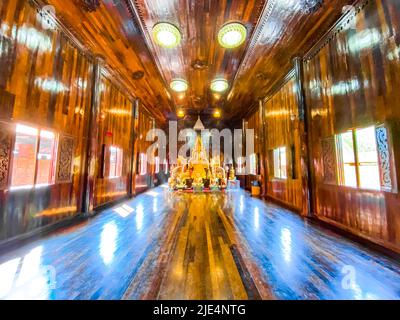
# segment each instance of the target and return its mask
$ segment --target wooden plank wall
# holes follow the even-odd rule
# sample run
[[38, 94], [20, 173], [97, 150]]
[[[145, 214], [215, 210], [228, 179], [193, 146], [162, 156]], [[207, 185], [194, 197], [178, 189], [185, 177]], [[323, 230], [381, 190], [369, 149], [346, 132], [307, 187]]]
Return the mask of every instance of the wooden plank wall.
[[[400, 252], [400, 197], [397, 189], [392, 192], [362, 190], [324, 183], [321, 139], [332, 136], [350, 129], [372, 125], [384, 124], [390, 129], [392, 154], [394, 165], [393, 172], [397, 173], [396, 181], [400, 180], [400, 95], [400, 2], [395, 0], [365, 0], [357, 2], [355, 12], [350, 13], [335, 26], [303, 59], [303, 82], [308, 138], [303, 134], [304, 120], [298, 118], [299, 102], [297, 98], [296, 75], [280, 86], [265, 100], [263, 107], [264, 111], [266, 151], [284, 144], [288, 149], [293, 144], [295, 150], [296, 172], [303, 171], [300, 157], [304, 152], [310, 161], [311, 174], [311, 208], [309, 213], [315, 217], [393, 250]], [[273, 180], [269, 171], [267, 179], [267, 195], [279, 200], [296, 209], [305, 208], [308, 193], [303, 190], [307, 183], [302, 183], [297, 178], [284, 181]], [[267, 152], [264, 157], [268, 158]]]
[[266, 156], [267, 164], [267, 168], [273, 168], [273, 159], [271, 156], [275, 148], [286, 147], [287, 161], [287, 179], [283, 180], [274, 177], [274, 173], [272, 169], [268, 170], [267, 178], [267, 196], [279, 201], [300, 211], [303, 205], [301, 176], [300, 167], [300, 148], [301, 144], [299, 130], [299, 117], [297, 97], [297, 89], [295, 77], [293, 73], [276, 93], [269, 97], [264, 104], [265, 134]]
[[[94, 60], [92, 53], [81, 50], [60, 25], [54, 29], [45, 29], [37, 15], [36, 7], [26, 0], [0, 1], [0, 244], [16, 238], [37, 232], [44, 227], [76, 217], [81, 213], [85, 196], [85, 175], [90, 167], [86, 161], [89, 142], [96, 144], [93, 150], [99, 151], [94, 157], [94, 172], [89, 172], [95, 181], [94, 192], [91, 196], [90, 203], [94, 203], [94, 208], [129, 194], [129, 185], [134, 174], [131, 170], [132, 147], [135, 143], [131, 141], [132, 109], [133, 98], [120, 86], [118, 79], [108, 77], [106, 71], [101, 77], [100, 83], [95, 83], [94, 70]], [[10, 175], [16, 122], [56, 132], [67, 148], [72, 148], [72, 159], [71, 180], [56, 183], [46, 187], [23, 190], [10, 190]], [[101, 148], [103, 144], [115, 145], [124, 149], [123, 176], [117, 179], [105, 179], [100, 177], [101, 163]], [[102, 90], [96, 90], [102, 95], [97, 99], [93, 99], [93, 83]], [[89, 125], [92, 114], [96, 117], [93, 122], [97, 128], [90, 131]], [[94, 106], [100, 113], [92, 113], [92, 101], [99, 101], [99, 106]], [[87, 133], [98, 132], [98, 136], [93, 137]], [[141, 130], [147, 130], [148, 125], [144, 125]], [[139, 111], [139, 118], [143, 111]]]
[[[129, 97], [123, 92], [104, 75], [102, 75], [100, 85], [101, 91], [100, 102], [100, 117], [99, 126], [98, 145], [101, 146], [98, 150], [98, 156], [97, 175], [94, 202], [95, 207], [114, 201], [117, 199], [128, 195], [128, 184], [129, 172], [132, 159], [131, 130], [133, 114], [133, 104]], [[102, 146], [115, 146], [123, 150], [123, 162], [122, 177], [109, 179], [111, 178], [104, 177], [100, 171], [102, 170], [101, 163], [102, 152], [105, 148]]]
[[[79, 211], [82, 178], [80, 172], [83, 165], [80, 160], [84, 149], [84, 130], [91, 98], [90, 85], [92, 74], [91, 62], [60, 32], [43, 29], [37, 18], [37, 11], [25, 0], [0, 2], [0, 19], [1, 23], [0, 40], [0, 93], [1, 109], [0, 116], [4, 121], [0, 125], [2, 131], [7, 125], [14, 126], [16, 122], [53, 130], [62, 135], [70, 135], [74, 140], [73, 157], [74, 161], [72, 182], [56, 183], [50, 187], [12, 192], [7, 188], [0, 191], [0, 241], [27, 232], [44, 225], [55, 222], [75, 214]], [[5, 103], [7, 96], [13, 96], [13, 103]], [[15, 128], [10, 127], [12, 135]]]
[[338, 225], [355, 233], [372, 239], [391, 248], [400, 250], [400, 198], [398, 192], [384, 192], [364, 191], [323, 183], [321, 139], [354, 128], [384, 123], [391, 127], [393, 139], [392, 144], [397, 172], [400, 173], [400, 58], [400, 2], [396, 0], [370, 0], [360, 2], [364, 7], [354, 16], [342, 24], [343, 30], [337, 31], [328, 43], [320, 48], [307, 59], [305, 66], [305, 86], [306, 102], [309, 109], [311, 152], [310, 159], [314, 165], [313, 180], [315, 213], [317, 217]]
[[140, 154], [142, 153], [146, 154], [147, 148], [153, 143], [146, 140], [146, 135], [148, 131], [156, 126], [154, 118], [153, 118], [140, 106], [139, 108], [140, 112], [138, 116], [138, 120], [139, 126], [137, 135], [138, 141], [138, 145], [136, 153], [137, 160], [137, 171], [138, 173], [135, 178], [135, 193], [139, 193], [153, 186], [154, 186], [155, 166], [153, 165], [147, 164], [147, 169], [146, 174], [142, 175], [139, 174], [140, 158]]

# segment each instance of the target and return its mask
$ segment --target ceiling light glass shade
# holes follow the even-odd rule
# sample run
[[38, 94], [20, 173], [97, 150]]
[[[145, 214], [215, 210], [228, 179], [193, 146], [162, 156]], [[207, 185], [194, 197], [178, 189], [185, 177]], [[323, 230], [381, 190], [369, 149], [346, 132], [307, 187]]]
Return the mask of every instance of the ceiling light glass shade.
[[187, 81], [186, 81], [182, 79], [175, 79], [170, 83], [170, 87], [173, 91], [178, 92], [184, 92], [188, 89], [188, 85]]
[[153, 28], [153, 36], [156, 43], [162, 47], [167, 48], [174, 48], [179, 45], [179, 44], [181, 40], [181, 34], [178, 28], [171, 24], [162, 22], [163, 23], [157, 23]]
[[229, 86], [227, 80], [221, 78], [217, 78], [211, 82], [211, 90], [218, 93], [221, 93], [227, 90]]
[[225, 48], [234, 48], [238, 47], [244, 43], [246, 39], [247, 35], [247, 30], [245, 26], [240, 23], [228, 23], [221, 28], [218, 34], [218, 41], [221, 46]]
[[221, 116], [221, 112], [219, 110], [215, 110], [213, 116], [216, 118], [220, 118]]

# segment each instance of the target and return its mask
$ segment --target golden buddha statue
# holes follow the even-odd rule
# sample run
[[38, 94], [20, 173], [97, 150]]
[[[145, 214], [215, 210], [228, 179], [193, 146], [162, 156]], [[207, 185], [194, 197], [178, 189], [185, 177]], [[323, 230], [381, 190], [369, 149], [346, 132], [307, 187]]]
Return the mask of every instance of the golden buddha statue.
[[209, 169], [209, 163], [203, 143], [201, 138], [199, 134], [198, 134], [195, 141], [195, 145], [192, 151], [191, 157], [188, 162], [189, 164], [193, 169], [192, 174], [192, 178], [195, 180], [199, 181], [199, 179], [206, 179], [207, 177], [207, 172]]
[[225, 188], [227, 184], [226, 174], [225, 169], [220, 166], [220, 161], [219, 157], [211, 160], [211, 165], [208, 159], [208, 156], [201, 137], [200, 132], [204, 128], [199, 117], [194, 128], [196, 130], [197, 134], [194, 146], [192, 150], [190, 159], [186, 162], [186, 159], [179, 157], [177, 167], [171, 171], [171, 176], [168, 181], [168, 183], [171, 189], [182, 188], [186, 181], [186, 188], [191, 188], [193, 187], [201, 190], [204, 186], [207, 188]]

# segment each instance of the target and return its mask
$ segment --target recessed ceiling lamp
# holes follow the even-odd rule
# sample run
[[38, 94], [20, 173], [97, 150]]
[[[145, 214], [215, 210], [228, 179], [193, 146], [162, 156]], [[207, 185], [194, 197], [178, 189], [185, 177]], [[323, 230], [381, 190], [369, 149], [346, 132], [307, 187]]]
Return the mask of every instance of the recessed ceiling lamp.
[[144, 72], [140, 70], [141, 71], [137, 71], [133, 73], [133, 79], [138, 80], [143, 78], [144, 76]]
[[184, 92], [188, 89], [188, 85], [187, 81], [186, 81], [182, 79], [175, 79], [171, 81], [170, 86], [171, 89], [176, 92]]
[[247, 35], [247, 30], [246, 28], [243, 24], [235, 22], [233, 23], [229, 23], [224, 25], [220, 30], [218, 34], [218, 41], [221, 46], [229, 49], [238, 47], [244, 43], [246, 39]]
[[181, 34], [178, 28], [173, 25], [169, 23], [161, 22], [162, 23], [157, 23], [153, 28], [153, 36], [156, 43], [162, 47], [167, 48], [174, 48], [179, 45], [179, 44], [181, 40]]
[[220, 118], [221, 116], [221, 112], [217, 109], [216, 109], [213, 114], [214, 118]]
[[211, 83], [211, 87], [210, 85], [212, 91], [219, 93], [221, 93], [227, 90], [229, 86], [228, 81], [222, 78], [216, 78], [218, 79], [214, 79]]
[[179, 109], [177, 113], [177, 115], [179, 118], [183, 118], [185, 115], [185, 113], [183, 109]]

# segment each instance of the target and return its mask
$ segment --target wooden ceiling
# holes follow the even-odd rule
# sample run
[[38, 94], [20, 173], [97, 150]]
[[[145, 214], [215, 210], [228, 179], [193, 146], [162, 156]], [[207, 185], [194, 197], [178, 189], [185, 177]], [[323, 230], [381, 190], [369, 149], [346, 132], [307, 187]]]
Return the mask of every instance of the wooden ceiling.
[[[190, 119], [195, 119], [199, 113], [208, 118], [216, 107], [222, 111], [224, 120], [239, 120], [252, 106], [256, 105], [258, 99], [265, 96], [292, 66], [292, 58], [303, 55], [334, 23], [341, 16], [344, 5], [352, 4], [355, 0], [325, 0], [323, 6], [315, 11], [310, 11], [304, 4], [313, 0], [134, 0], [75, 0], [71, 3], [64, 0], [47, 0], [56, 8], [56, 14], [91, 51], [102, 54], [111, 68], [120, 75], [124, 83], [131, 92], [142, 100], [144, 104], [160, 122], [169, 119], [174, 119], [178, 108], [186, 108]], [[246, 43], [235, 49], [224, 49], [217, 43], [217, 34], [220, 27], [230, 21], [239, 21], [247, 27], [248, 35]], [[170, 22], [177, 26], [182, 34], [182, 41], [176, 49], [165, 49], [156, 45], [152, 38], [152, 28], [158, 22]], [[230, 89], [224, 94], [218, 96], [211, 93], [210, 82], [216, 77], [224, 77], [230, 82]], [[177, 77], [186, 79], [189, 83], [189, 90], [184, 94], [173, 93], [169, 88], [170, 81]], [[144, 72], [143, 78], [135, 79], [138, 71]], [[200, 69], [193, 67], [199, 62], [206, 66]]]
[[262, 98], [268, 95], [274, 87], [292, 68], [294, 57], [303, 57], [321, 37], [334, 25], [348, 5], [355, 4], [355, 0], [324, 0], [322, 6], [315, 11], [310, 10], [302, 4], [308, 0], [268, 0], [265, 7], [245, 56], [236, 75], [232, 89], [228, 96], [225, 111], [230, 118], [239, 118]]

